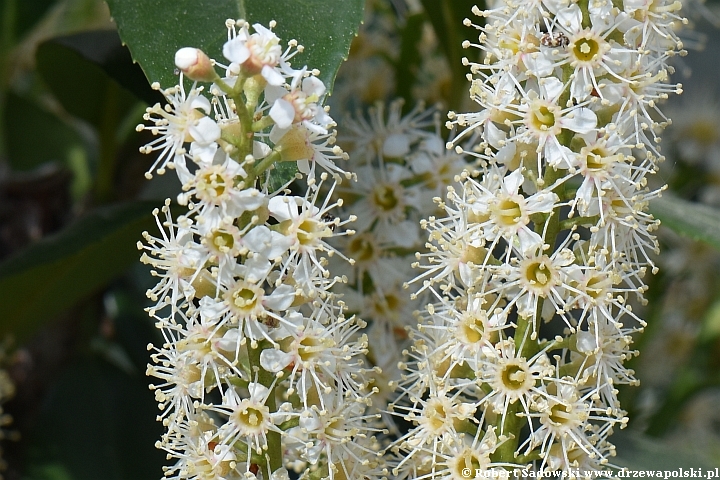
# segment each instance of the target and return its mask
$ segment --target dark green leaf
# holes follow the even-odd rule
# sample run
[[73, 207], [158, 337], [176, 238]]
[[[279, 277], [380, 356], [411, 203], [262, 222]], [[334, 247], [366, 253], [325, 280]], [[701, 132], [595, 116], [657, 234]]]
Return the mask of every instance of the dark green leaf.
[[320, 78], [324, 81], [330, 91], [341, 63], [347, 59], [352, 39], [356, 36], [363, 16], [364, 0], [244, 0], [249, 20], [267, 25], [272, 19], [277, 21], [276, 31], [279, 37], [285, 41], [295, 39], [305, 47], [305, 52], [297, 56], [294, 61], [295, 69], [306, 64], [310, 69], [317, 68], [321, 73]]
[[282, 187], [294, 177], [298, 171], [297, 164], [294, 162], [277, 162], [269, 173], [268, 186], [269, 191], [276, 191]]
[[11, 43], [16, 43], [23, 35], [39, 21], [53, 4], [55, 0], [2, 0], [0, 3], [0, 24], [5, 29], [10, 29], [2, 33], [5, 35], [11, 35]]
[[158, 412], [152, 393], [147, 388], [147, 379], [142, 375], [129, 375], [94, 357], [85, 357], [63, 370], [54, 383], [35, 424], [35, 428], [24, 440], [28, 449], [28, 480], [155, 480], [162, 476], [162, 466], [167, 463], [162, 452], [153, 445], [162, 434], [163, 426], [154, 419]]
[[164, 100], [162, 94], [150, 88], [142, 70], [138, 64], [134, 63], [127, 47], [123, 45], [116, 30], [98, 30], [93, 31], [81, 32], [67, 36], [54, 38], [51, 42], [64, 46], [77, 53], [83, 58], [99, 66], [103, 71], [120, 85], [134, 94], [138, 98], [151, 105]]
[[[102, 49], [113, 43], [107, 43], [108, 35], [85, 34], [71, 37], [64, 37], [50, 40], [41, 44], [38, 48], [36, 55], [38, 71], [54, 95], [68, 112], [87, 121], [100, 129], [109, 122], [117, 123], [137, 102], [137, 98], [111, 78], [95, 61], [89, 59], [88, 52], [94, 52], [101, 56]], [[80, 43], [85, 43], [84, 50], [77, 48]], [[96, 42], [100, 50], [95, 50], [93, 46]], [[101, 38], [107, 42], [100, 43]]]
[[609, 439], [617, 448], [618, 455], [616, 459], [612, 459], [612, 463], [634, 470], [673, 470], [679, 468], [711, 468], [711, 463], [698, 454], [688, 449], [684, 449], [675, 444], [671, 446], [659, 439], [645, 436], [638, 433], [625, 430], [616, 433]]
[[426, 17], [426, 15], [419, 13], [408, 17], [402, 30], [401, 37], [401, 45], [400, 56], [398, 60], [396, 68], [397, 72], [397, 95], [405, 100], [404, 109], [408, 110], [413, 108], [415, 104], [412, 94], [412, 88], [415, 83], [419, 66], [421, 62], [421, 56], [418, 45], [422, 37], [422, 32]]
[[106, 285], [140, 258], [135, 244], [141, 237], [141, 231], [152, 228], [154, 223], [151, 211], [157, 202], [139, 202], [98, 209], [56, 235], [43, 239], [0, 265], [0, 300], [5, 309], [0, 328], [0, 335], [11, 332], [21, 338], [32, 333], [40, 323], [52, 319], [83, 298]]
[[242, 18], [240, 2], [236, 0], [160, 0], [148, 1], [126, 0], [108, 0], [112, 16], [117, 25], [121, 38], [128, 46], [134, 60], [140, 64], [150, 82], [159, 82], [164, 89], [177, 84], [178, 78], [175, 74], [174, 55], [180, 47], [195, 47], [201, 49], [212, 58], [222, 59], [222, 45], [227, 39], [227, 32], [224, 23], [227, 18]]
[[134, 59], [139, 62], [151, 82], [158, 81], [164, 88], [177, 84], [173, 54], [181, 47], [193, 46], [202, 49], [212, 58], [222, 61], [222, 46], [227, 37], [224, 21], [229, 18], [240, 18], [246, 16], [248, 21], [267, 25], [271, 19], [278, 22], [276, 32], [284, 43], [293, 38], [306, 47], [305, 53], [297, 55], [294, 62], [296, 67], [304, 65], [321, 70], [321, 78], [330, 88], [341, 63], [348, 53], [351, 40], [356, 33], [362, 18], [363, 0], [180, 0], [158, 0], [151, 2], [140, 2], [132, 0], [108, 0], [113, 17], [118, 25], [121, 38], [129, 47]]
[[650, 212], [661, 221], [663, 225], [682, 235], [707, 243], [720, 250], [720, 211], [708, 206], [688, 201], [666, 194], [662, 197], [654, 200], [650, 203]]
[[[65, 164], [69, 162], [73, 150], [82, 148], [82, 141], [77, 131], [66, 124], [52, 113], [40, 107], [31, 101], [9, 93], [7, 97], [5, 124], [8, 157], [10, 164], [14, 171], [26, 171], [34, 169], [50, 160]], [[36, 140], [42, 138], [41, 142]]]
[[474, 0], [455, 0], [449, 1], [427, 0], [421, 0], [430, 20], [441, 47], [447, 59], [452, 76], [452, 86], [450, 104], [451, 109], [458, 108], [462, 100], [467, 94], [467, 86], [466, 75], [469, 71], [468, 67], [462, 66], [462, 58], [477, 56], [477, 50], [467, 50], [462, 48], [462, 44], [466, 39], [476, 44], [478, 40], [478, 31], [473, 28], [464, 26], [462, 21], [466, 18], [471, 18], [474, 24], [482, 23], [482, 19], [474, 16], [471, 11], [472, 7], [476, 5], [482, 10], [485, 3]]

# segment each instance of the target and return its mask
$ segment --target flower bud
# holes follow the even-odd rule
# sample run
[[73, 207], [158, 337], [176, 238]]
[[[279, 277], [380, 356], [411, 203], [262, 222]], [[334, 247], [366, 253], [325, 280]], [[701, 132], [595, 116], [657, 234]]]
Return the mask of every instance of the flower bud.
[[197, 81], [211, 82], [218, 78], [218, 76], [213, 67], [213, 63], [210, 59], [202, 50], [191, 47], [185, 47], [178, 50], [175, 55], [175, 64], [186, 76], [192, 80]]

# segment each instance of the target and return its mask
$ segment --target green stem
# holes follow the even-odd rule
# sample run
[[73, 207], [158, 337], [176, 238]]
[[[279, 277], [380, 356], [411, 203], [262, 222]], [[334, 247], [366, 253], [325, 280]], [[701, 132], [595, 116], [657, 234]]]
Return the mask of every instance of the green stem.
[[[247, 343], [248, 355], [250, 364], [253, 371], [257, 373], [257, 381], [264, 386], [271, 390], [265, 404], [271, 413], [275, 413], [277, 409], [276, 394], [274, 384], [275, 378], [274, 374], [263, 369], [260, 364], [260, 357], [262, 350], [273, 347], [268, 341], [264, 340], [258, 343], [257, 348], [252, 348], [250, 342]], [[267, 449], [266, 454], [268, 458], [268, 462], [263, 462], [259, 465], [263, 472], [263, 478], [270, 478], [271, 473], [282, 467], [282, 445], [280, 433], [275, 431], [268, 431], [267, 436]]]
[[560, 230], [570, 230], [573, 226], [588, 225], [594, 225], [598, 223], [599, 219], [599, 215], [593, 215], [595, 216], [586, 217], [576, 216], [572, 218], [568, 218], [563, 220], [559, 223]]
[[521, 406], [519, 400], [509, 405], [506, 415], [503, 422], [502, 417], [498, 417], [497, 423], [501, 423], [501, 430], [503, 434], [509, 437], [506, 441], [496, 448], [491, 457], [493, 461], [505, 463], [515, 463], [515, 452], [519, 443], [519, 433], [522, 427], [522, 418], [517, 415]]
[[252, 115], [247, 108], [243, 97], [245, 85], [248, 79], [241, 75], [237, 80], [233, 88], [219, 78], [215, 82], [218, 87], [227, 95], [232, 99], [235, 105], [235, 110], [239, 120], [240, 130], [240, 135], [233, 139], [233, 144], [238, 150], [233, 154], [238, 162], [242, 162], [246, 156], [252, 154], [254, 133]]
[[[521, 407], [520, 401], [516, 401], [509, 406], [504, 421], [499, 417], [495, 425], [501, 427], [501, 433], [509, 437], [507, 441], [497, 448], [492, 457], [494, 461], [511, 463], [518, 462], [520, 457], [515, 457], [516, 450], [519, 443], [521, 431], [526, 420], [518, 415]], [[540, 338], [531, 339], [531, 332], [538, 332], [544, 303], [544, 299], [539, 297], [535, 315], [528, 317], [518, 317], [514, 339], [517, 357], [530, 358], [541, 350]], [[561, 230], [560, 219], [560, 207], [556, 207], [549, 215], [533, 220], [535, 232], [541, 235], [545, 231], [544, 243], [550, 246], [550, 251], [554, 252], [558, 236]], [[542, 186], [549, 187], [553, 185], [564, 176], [565, 172], [547, 165], [543, 170]], [[568, 130], [563, 130], [557, 140], [564, 146], [569, 146], [574, 134]], [[570, 98], [570, 92], [567, 84], [565, 89], [558, 100], [558, 105], [562, 108], [567, 104]], [[565, 184], [561, 183], [552, 190], [560, 199], [564, 197]], [[563, 67], [563, 80], [566, 84], [573, 73], [573, 69]]]
[[257, 121], [252, 123], [252, 131], [257, 132], [261, 131], [271, 126], [275, 123], [273, 119], [269, 116], [265, 116]]
[[280, 161], [282, 155], [277, 151], [273, 151], [273, 152], [256, 165], [252, 170], [251, 174], [253, 178], [257, 178], [261, 174], [267, 170], [276, 162]]

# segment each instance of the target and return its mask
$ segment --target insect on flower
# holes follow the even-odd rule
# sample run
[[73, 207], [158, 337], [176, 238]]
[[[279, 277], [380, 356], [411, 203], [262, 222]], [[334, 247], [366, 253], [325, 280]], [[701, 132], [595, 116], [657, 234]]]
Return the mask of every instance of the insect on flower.
[[564, 33], [560, 32], [549, 32], [543, 34], [539, 42], [544, 46], [549, 47], [567, 47], [569, 43], [569, 39]]

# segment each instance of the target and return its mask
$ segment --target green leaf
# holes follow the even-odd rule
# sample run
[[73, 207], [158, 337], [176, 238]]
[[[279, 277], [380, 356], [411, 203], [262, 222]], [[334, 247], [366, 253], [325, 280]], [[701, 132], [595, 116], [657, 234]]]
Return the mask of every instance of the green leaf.
[[97, 209], [56, 235], [41, 240], [0, 265], [0, 302], [4, 307], [3, 319], [0, 323], [0, 336], [11, 332], [21, 340], [32, 333], [42, 322], [53, 319], [80, 300], [106, 285], [140, 258], [135, 244], [141, 239], [141, 231], [151, 229], [155, 222], [150, 212], [157, 202], [138, 202]]
[[418, 46], [422, 37], [423, 27], [426, 17], [422, 12], [408, 17], [402, 30], [400, 55], [396, 64], [397, 78], [397, 95], [405, 100], [404, 109], [407, 112], [415, 106], [415, 101], [412, 95], [412, 88], [415, 84], [417, 75], [422, 58]]
[[462, 65], [462, 58], [477, 56], [478, 49], [467, 50], [462, 48], [462, 43], [466, 40], [477, 43], [478, 31], [473, 28], [464, 26], [463, 22], [464, 18], [471, 18], [475, 24], [482, 23], [483, 19], [472, 15], [471, 8], [476, 5], [483, 11], [485, 2], [474, 0], [455, 0], [449, 1], [427, 0], [420, 0], [427, 13], [442, 49], [448, 61], [452, 77], [451, 97], [449, 100], [451, 109], [457, 109], [468, 93], [468, 84], [466, 78], [469, 68]]
[[222, 59], [222, 45], [227, 39], [227, 32], [224, 23], [227, 18], [237, 19], [242, 17], [241, 4], [240, 0], [158, 0], [148, 1], [126, 0], [108, 0], [112, 17], [118, 26], [120, 36], [131, 52], [133, 59], [139, 63], [150, 83], [158, 81], [164, 89], [177, 84], [178, 78], [175, 73], [174, 56], [178, 49], [184, 47], [194, 47], [199, 48], [212, 58]]
[[650, 211], [656, 218], [660, 219], [663, 225], [684, 236], [700, 241], [706, 242], [715, 248], [720, 250], [720, 211], [711, 207], [681, 199], [665, 193], [662, 198], [654, 199], [650, 205]]
[[[5, 124], [8, 158], [10, 164], [14, 171], [27, 171], [32, 170], [49, 161], [56, 161], [63, 164], [69, 164], [74, 150], [82, 147], [82, 140], [76, 130], [66, 124], [54, 114], [40, 107], [30, 100], [8, 93], [7, 98]], [[41, 142], [36, 140], [42, 138]]]
[[129, 51], [122, 43], [116, 30], [97, 30], [76, 33], [72, 35], [54, 38], [52, 42], [62, 45], [76, 52], [83, 58], [97, 65], [110, 77], [127, 90], [134, 93], [136, 97], [151, 105], [164, 99], [161, 93], [152, 89], [148, 83], [140, 66], [133, 61]]
[[295, 68], [305, 65], [310, 69], [316, 68], [320, 70], [320, 77], [331, 92], [334, 80], [341, 63], [347, 58], [352, 40], [357, 34], [363, 16], [364, 0], [244, 0], [249, 21], [267, 25], [272, 19], [277, 21], [276, 33], [285, 42], [294, 38], [306, 49], [293, 60]]
[[25, 33], [39, 21], [53, 4], [55, 0], [4, 0], [0, 2], [0, 25], [9, 30], [2, 34], [11, 36], [10, 40], [13, 43], [23, 37]]
[[671, 445], [656, 438], [648, 437], [638, 433], [627, 430], [621, 430], [610, 437], [610, 441], [617, 446], [617, 456], [611, 463], [634, 470], [649, 470], [653, 471], [664, 470], [673, 470], [679, 468], [711, 468], [713, 464], [700, 455], [688, 449], [684, 449], [677, 445]]
[[352, 38], [356, 34], [362, 18], [364, 0], [157, 0], [150, 2], [139, 2], [135, 0], [108, 0], [113, 18], [117, 24], [121, 38], [128, 46], [134, 59], [139, 62], [150, 82], [158, 81], [165, 88], [175, 85], [178, 81], [175, 74], [174, 55], [179, 48], [190, 46], [201, 49], [212, 58], [224, 61], [221, 51], [228, 35], [224, 23], [227, 18], [245, 18], [252, 23], [261, 23], [267, 26], [270, 20], [276, 20], [278, 24], [275, 30], [284, 43], [294, 38], [307, 49], [294, 58], [296, 68], [303, 65], [321, 70], [321, 78], [330, 89], [340, 64], [347, 56]]
[[153, 446], [164, 431], [161, 423], [156, 421], [157, 405], [147, 387], [148, 381], [144, 375], [128, 375], [95, 357], [84, 356], [58, 373], [38, 414], [34, 426], [23, 439], [27, 452], [27, 480], [157, 480], [161, 475], [163, 465], [167, 463], [164, 453]]
[[112, 37], [96, 32], [52, 39], [41, 44], [36, 53], [37, 67], [38, 71], [53, 94], [68, 112], [85, 120], [99, 128], [110, 120], [115, 121], [128, 112], [137, 102], [136, 97], [109, 76], [92, 56], [96, 54], [98, 59], [105, 55], [112, 59], [113, 45]]

